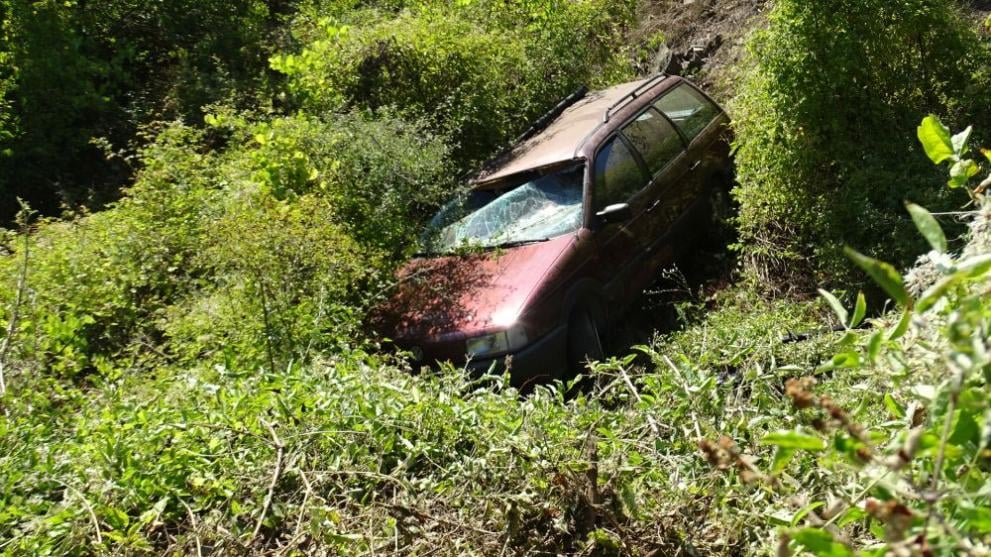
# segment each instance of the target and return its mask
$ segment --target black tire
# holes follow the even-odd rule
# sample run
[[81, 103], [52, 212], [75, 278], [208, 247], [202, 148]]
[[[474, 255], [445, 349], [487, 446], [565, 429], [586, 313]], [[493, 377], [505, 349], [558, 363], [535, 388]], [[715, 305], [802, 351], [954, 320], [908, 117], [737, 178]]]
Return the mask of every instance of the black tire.
[[737, 212], [731, 192], [732, 184], [727, 178], [725, 182], [721, 182], [712, 188], [709, 200], [708, 219], [705, 233], [700, 248], [710, 251], [722, 251], [728, 243], [732, 243], [735, 239], [735, 230], [732, 221]]
[[578, 306], [571, 314], [568, 325], [567, 359], [568, 367], [566, 379], [571, 379], [584, 372], [588, 361], [598, 361], [604, 359], [605, 351], [603, 347], [601, 319], [587, 306]]

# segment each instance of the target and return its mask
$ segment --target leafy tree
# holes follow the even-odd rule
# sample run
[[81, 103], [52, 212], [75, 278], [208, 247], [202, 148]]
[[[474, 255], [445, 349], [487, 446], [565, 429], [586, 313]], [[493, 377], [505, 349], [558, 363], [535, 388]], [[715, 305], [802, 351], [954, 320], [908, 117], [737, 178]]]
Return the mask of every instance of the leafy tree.
[[240, 0], [236, 2], [179, 0], [148, 2], [137, 0], [66, 1], [44, 0], [4, 0], [0, 5], [2, 28], [0, 48], [0, 104], [5, 107], [0, 129], [0, 148], [4, 172], [0, 173], [0, 223], [9, 219], [16, 207], [13, 197], [23, 197], [47, 214], [57, 214], [60, 204], [97, 206], [117, 196], [119, 189], [131, 179], [130, 155], [139, 128], [155, 119], [181, 117], [195, 121], [201, 117], [200, 107], [207, 103], [251, 98], [265, 85], [270, 33], [286, 3]]

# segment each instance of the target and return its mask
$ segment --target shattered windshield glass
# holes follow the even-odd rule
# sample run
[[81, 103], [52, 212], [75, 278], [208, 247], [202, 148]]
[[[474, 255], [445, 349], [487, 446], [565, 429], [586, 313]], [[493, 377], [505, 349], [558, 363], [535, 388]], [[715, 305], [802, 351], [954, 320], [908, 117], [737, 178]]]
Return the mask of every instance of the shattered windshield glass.
[[531, 175], [501, 187], [475, 189], [449, 203], [432, 219], [425, 240], [428, 253], [447, 253], [459, 248], [482, 247], [496, 247], [545, 240], [579, 230], [582, 218], [583, 166], [579, 166], [542, 175]]

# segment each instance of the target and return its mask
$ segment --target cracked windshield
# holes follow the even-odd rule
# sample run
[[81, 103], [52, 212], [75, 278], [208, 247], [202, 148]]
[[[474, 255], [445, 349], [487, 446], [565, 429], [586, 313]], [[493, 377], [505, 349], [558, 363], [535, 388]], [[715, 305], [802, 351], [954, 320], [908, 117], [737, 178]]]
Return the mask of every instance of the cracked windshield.
[[458, 248], [507, 246], [522, 243], [542, 241], [576, 231], [582, 224], [582, 188], [583, 166], [577, 166], [536, 177], [530, 173], [525, 176], [526, 182], [512, 182], [506, 187], [476, 189], [463, 195], [443, 207], [430, 223], [425, 242], [429, 253], [446, 253]]

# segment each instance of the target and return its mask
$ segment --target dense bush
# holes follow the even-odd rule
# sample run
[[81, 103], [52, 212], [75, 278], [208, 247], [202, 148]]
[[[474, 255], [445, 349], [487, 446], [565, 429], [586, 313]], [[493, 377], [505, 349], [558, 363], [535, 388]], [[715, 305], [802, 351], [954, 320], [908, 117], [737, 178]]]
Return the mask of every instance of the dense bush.
[[[317, 0], [218, 2], [108, 0], [100, 2], [37, 0], [0, 2], [0, 184], [0, 223], [10, 224], [20, 196], [45, 215], [56, 216], [64, 206], [97, 208], [118, 197], [121, 188], [131, 183], [139, 166], [133, 154], [149, 137], [140, 131], [151, 122], [178, 118], [195, 125], [201, 121], [203, 106], [215, 103], [282, 111], [297, 97], [312, 115], [346, 107], [375, 108], [394, 104], [414, 117], [430, 116], [435, 131], [457, 133], [462, 156], [477, 163], [582, 82], [607, 83], [625, 73], [618, 53], [622, 30], [632, 21], [633, 0], [584, 0], [580, 2], [364, 2]], [[273, 58], [274, 67], [294, 78], [289, 96], [282, 88], [280, 74], [269, 69], [269, 56], [278, 51], [293, 52], [295, 43], [302, 52]]]
[[201, 105], [218, 101], [239, 102], [265, 91], [266, 61], [273, 47], [270, 38], [287, 3], [252, 0], [238, 2], [173, 0], [161, 2], [135, 0], [65, 1], [43, 0], [5, 0], [0, 3], [0, 161], [0, 223], [6, 224], [16, 210], [15, 196], [22, 196], [47, 215], [57, 214], [60, 203], [96, 205], [114, 198], [130, 180], [132, 169], [127, 159], [139, 128], [152, 120], [179, 117], [199, 119]]
[[[479, 385], [455, 370], [416, 376], [392, 362], [357, 352], [308, 365], [262, 371], [222, 365], [159, 369], [155, 374], [130, 374], [87, 393], [40, 376], [18, 378], [0, 416], [0, 535], [9, 554], [177, 553], [297, 551], [319, 555], [385, 547], [400, 554], [583, 553], [607, 555], [692, 552], [727, 555], [806, 552], [816, 555], [879, 555], [900, 548], [948, 556], [981, 547], [987, 521], [987, 355], [982, 349], [988, 327], [989, 213], [986, 204], [975, 216], [963, 255], [935, 254], [915, 299], [917, 318], [872, 320], [872, 330], [821, 334], [813, 343], [779, 344], [780, 336], [820, 328], [819, 312], [811, 308], [726, 294], [722, 308], [704, 314], [703, 320], [641, 349], [649, 363], [645, 373], [631, 366], [632, 358], [598, 364], [594, 391], [565, 401], [562, 392], [541, 388], [525, 399], [498, 382]], [[863, 309], [836, 316], [843, 325], [858, 325]], [[812, 373], [818, 380], [790, 381]]]
[[[790, 554], [789, 545], [818, 556], [889, 555], [978, 555], [986, 553], [991, 532], [991, 494], [986, 490], [991, 472], [991, 353], [988, 349], [991, 309], [988, 287], [991, 282], [991, 202], [981, 193], [991, 182], [991, 176], [970, 192], [976, 209], [968, 213], [967, 243], [961, 251], [949, 250], [945, 233], [931, 213], [916, 205], [908, 206], [914, 223], [931, 249], [905, 279], [887, 263], [848, 250], [849, 256], [901, 306], [900, 316], [877, 322], [873, 332], [856, 334], [848, 329], [838, 346], [840, 352], [805, 378], [788, 380], [784, 393], [794, 409], [795, 428], [766, 435], [760, 443], [777, 448], [770, 467], [762, 471], [729, 439], [700, 445], [710, 461], [723, 469], [735, 467], [742, 477], [781, 497], [801, 495], [805, 506], [789, 517], [779, 532], [779, 552]], [[950, 187], [966, 187], [977, 171], [960, 172], [960, 168], [976, 168], [968, 147], [969, 130], [955, 137], [932, 116], [925, 120], [918, 134], [933, 162], [951, 161]], [[863, 380], [865, 397], [856, 403], [832, 385], [831, 374], [842, 374]], [[844, 327], [856, 328], [864, 317], [866, 304], [860, 299], [852, 314], [828, 293], [824, 293]], [[816, 455], [813, 466], [794, 467], [792, 460], [799, 455]], [[815, 483], [816, 491], [792, 480], [794, 470]], [[991, 151], [984, 151], [984, 158], [991, 163]]]
[[[192, 121], [202, 105], [264, 82], [258, 62], [271, 48], [261, 38], [280, 12], [293, 12], [297, 46], [270, 62], [288, 76], [288, 89], [272, 105], [241, 112], [236, 98], [212, 106], [200, 124], [174, 120], [145, 127], [133, 186], [105, 211], [34, 222], [28, 235], [0, 231], [0, 449], [0, 554], [546, 554], [625, 555], [759, 553], [845, 555], [985, 553], [988, 542], [989, 368], [991, 211], [978, 186], [964, 250], [919, 206], [904, 217], [902, 197], [929, 204], [957, 203], [911, 146], [919, 111], [934, 109], [955, 120], [975, 115], [989, 75], [981, 46], [942, 0], [777, 2], [770, 28], [756, 40], [757, 68], [739, 104], [743, 249], [753, 267], [771, 274], [816, 256], [809, 268], [838, 282], [854, 268], [831, 256], [843, 242], [902, 261], [925, 250], [902, 235], [914, 221], [933, 249], [904, 280], [892, 266], [856, 253], [853, 257], [900, 307], [899, 314], [868, 321], [862, 296], [850, 312], [833, 294], [823, 293], [842, 330], [833, 333], [818, 302], [774, 301], [734, 287], [681, 313], [688, 323], [623, 357], [591, 365], [587, 391], [545, 385], [523, 398], [501, 378], [475, 379], [454, 368], [414, 375], [400, 358], [378, 354], [358, 330], [363, 312], [388, 286], [394, 266], [411, 253], [421, 221], [454, 187], [456, 169], [484, 157], [581, 82], [604, 84], [625, 75], [617, 42], [633, 6], [622, 0], [467, 2], [312, 0], [293, 2], [0, 2], [0, 161], [50, 162], [50, 177], [98, 160], [80, 152], [93, 135], [107, 135], [114, 147], [157, 110]], [[965, 146], [970, 132], [953, 136], [933, 118], [918, 131], [931, 157], [951, 163], [956, 187], [979, 170]], [[55, 112], [26, 115], [27, 101], [57, 104]], [[50, 117], [52, 144], [31, 136]], [[50, 145], [65, 147], [66, 161], [52, 161]]]
[[[142, 155], [144, 168], [125, 198], [104, 211], [67, 221], [43, 223], [31, 238], [27, 297], [17, 343], [23, 370], [66, 376], [108, 370], [110, 358], [122, 365], [128, 352], [155, 358], [156, 351], [187, 358], [211, 354], [270, 366], [322, 346], [334, 346], [348, 338], [363, 307], [394, 264], [413, 246], [424, 209], [450, 190], [446, 145], [417, 125], [386, 117], [376, 120], [345, 114], [322, 119], [301, 117], [285, 118], [258, 124], [229, 112], [211, 117], [216, 129], [206, 134], [178, 124], [168, 126]], [[18, 276], [19, 251], [1, 262], [4, 277], [0, 291], [9, 315]], [[229, 142], [226, 150], [204, 151], [209, 133]]]
[[481, 160], [582, 84], [602, 85], [628, 75], [621, 62], [620, 33], [632, 16], [634, 3], [624, 0], [585, 0], [568, 3], [523, 2], [415, 3], [396, 13], [388, 9], [362, 11], [333, 20], [325, 19], [318, 33], [305, 27], [297, 33], [308, 40], [301, 52], [273, 57], [273, 67], [289, 75], [289, 89], [307, 110], [325, 110], [345, 106], [368, 108], [394, 107], [409, 115], [428, 117], [438, 129], [458, 139], [460, 160], [469, 162]]
[[754, 67], [735, 105], [741, 242], [747, 264], [755, 276], [778, 287], [803, 286], [816, 283], [851, 284], [840, 249], [845, 243], [903, 265], [908, 264], [921, 247], [902, 208], [906, 198], [936, 209], [957, 209], [967, 198], [937, 187], [938, 175], [914, 147], [915, 127], [924, 114], [937, 111], [953, 120], [987, 124], [991, 117], [986, 68], [989, 52], [950, 0], [859, 1], [833, 0], [814, 2], [787, 0], [775, 3], [768, 28], [755, 36], [751, 44]]
[[[599, 0], [576, 3], [413, 3], [407, 6], [324, 2], [235, 4], [167, 2], [147, 6], [122, 2], [3, 2], [2, 86], [10, 111], [0, 123], [4, 172], [4, 195], [30, 191], [40, 196], [42, 213], [50, 213], [54, 180], [65, 200], [79, 193], [80, 180], [100, 181], [114, 191], [121, 182], [107, 177], [103, 148], [125, 181], [136, 168], [133, 187], [107, 210], [40, 224], [32, 236], [27, 293], [14, 350], [21, 372], [42, 372], [66, 378], [118, 374], [122, 366], [169, 358], [184, 361], [203, 356], [276, 367], [318, 348], [360, 344], [353, 332], [365, 306], [382, 293], [393, 265], [409, 254], [421, 222], [453, 188], [456, 160], [479, 159], [584, 80], [608, 80], [620, 73], [615, 42], [633, 10], [629, 2]], [[239, 113], [239, 93], [265, 95], [263, 70], [257, 64], [272, 47], [265, 39], [286, 11], [295, 13], [296, 38], [305, 42], [301, 53], [273, 58], [272, 65], [291, 75], [289, 91], [303, 110], [293, 115], [273, 114], [271, 107]], [[5, 320], [11, 320], [22, 247], [1, 262]], [[134, 156], [115, 150], [131, 139], [141, 125], [140, 141], [151, 141]], [[203, 104], [221, 99], [205, 114], [202, 127], [196, 123]], [[146, 124], [150, 119], [174, 116], [176, 122]], [[328, 15], [346, 20], [351, 26], [330, 24]], [[581, 48], [572, 48], [575, 32], [582, 37]]]
[[[47, 384], [44, 378], [23, 378], [0, 420], [0, 537], [8, 554], [181, 553], [269, 553], [280, 549], [314, 555], [348, 554], [384, 548], [401, 554], [486, 555], [495, 553], [622, 554], [671, 553], [691, 547], [704, 552], [743, 552], [761, 545], [762, 526], [735, 508], [746, 505], [747, 493], [725, 494], [723, 475], [699, 465], [696, 437], [783, 427], [779, 418], [748, 426], [751, 408], [777, 404], [776, 375], [767, 358], [754, 355], [744, 384], [719, 381], [719, 375], [684, 361], [668, 368], [662, 347], [647, 351], [662, 367], [655, 373], [630, 379], [624, 363], [608, 363], [597, 370], [602, 386], [593, 394], [565, 401], [562, 392], [541, 388], [525, 399], [498, 381], [481, 384], [454, 370], [415, 376], [385, 359], [354, 353], [305, 366], [294, 365], [269, 371], [219, 365], [161, 369], [153, 376], [132, 374], [88, 394]], [[799, 310], [753, 303], [746, 308], [763, 324], [755, 341], [764, 347], [789, 328], [804, 329], [815, 324]]]

